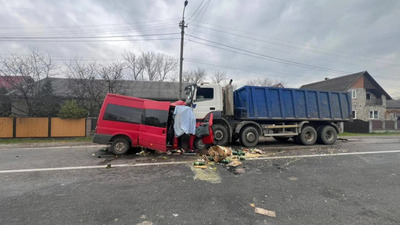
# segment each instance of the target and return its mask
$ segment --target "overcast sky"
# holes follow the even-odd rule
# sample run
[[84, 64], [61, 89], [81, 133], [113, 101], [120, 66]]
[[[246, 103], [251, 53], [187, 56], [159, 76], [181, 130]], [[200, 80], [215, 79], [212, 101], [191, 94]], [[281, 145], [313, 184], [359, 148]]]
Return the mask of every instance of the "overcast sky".
[[[225, 72], [239, 85], [245, 84], [248, 79], [265, 77], [283, 82], [285, 86], [298, 87], [305, 84], [339, 76], [367, 70], [392, 97], [400, 97], [400, 1], [378, 0], [374, 1], [362, 0], [358, 1], [344, 0], [327, 1], [239, 0], [189, 0], [185, 15], [188, 26], [186, 30], [184, 54], [185, 59], [184, 71], [200, 67], [211, 73], [215, 71]], [[182, 16], [183, 0], [167, 0], [163, 1], [149, 0], [77, 1], [47, 0], [24, 1], [20, 0], [7, 1], [3, 0], [0, 9], [0, 56], [5, 58], [9, 54], [25, 55], [31, 49], [48, 52], [58, 65], [71, 59], [94, 60], [103, 63], [122, 59], [121, 55], [125, 50], [138, 53], [150, 51], [163, 53], [179, 58], [180, 38], [178, 23]], [[35, 39], [21, 39], [21, 37], [51, 37], [44, 41]], [[114, 36], [100, 39], [99, 36]]]

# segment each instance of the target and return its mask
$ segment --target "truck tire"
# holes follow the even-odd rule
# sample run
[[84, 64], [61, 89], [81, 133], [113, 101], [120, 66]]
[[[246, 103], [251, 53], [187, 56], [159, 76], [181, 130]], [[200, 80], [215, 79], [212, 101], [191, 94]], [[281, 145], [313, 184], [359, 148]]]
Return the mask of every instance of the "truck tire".
[[222, 145], [223, 146], [228, 144], [229, 140], [229, 133], [226, 127], [221, 124], [214, 124], [212, 127], [214, 135], [214, 144], [218, 145]]
[[311, 145], [315, 144], [315, 143], [317, 139], [317, 134], [316, 130], [312, 127], [311, 126], [307, 126], [303, 128], [300, 134], [300, 140], [303, 145]]
[[240, 141], [244, 147], [253, 147], [257, 145], [258, 144], [259, 136], [258, 132], [256, 128], [252, 126], [246, 126], [240, 133]]
[[196, 138], [194, 141], [194, 149], [199, 150], [208, 149], [209, 147], [209, 145], [208, 144], [204, 144], [201, 138]]
[[277, 136], [272, 137], [277, 141], [280, 142], [284, 142], [289, 141], [287, 140], [291, 137]]
[[327, 145], [331, 145], [335, 143], [337, 139], [337, 133], [335, 129], [332, 126], [328, 125], [323, 127], [318, 130], [318, 138], [321, 143]]
[[125, 154], [129, 151], [130, 147], [129, 143], [127, 139], [122, 137], [121, 137], [114, 139], [111, 145], [111, 152], [116, 155], [121, 155]]

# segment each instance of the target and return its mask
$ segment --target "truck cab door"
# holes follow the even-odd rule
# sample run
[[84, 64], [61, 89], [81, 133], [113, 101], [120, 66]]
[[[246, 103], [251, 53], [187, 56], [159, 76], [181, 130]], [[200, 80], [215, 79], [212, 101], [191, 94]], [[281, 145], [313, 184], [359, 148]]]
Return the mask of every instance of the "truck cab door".
[[205, 117], [209, 112], [216, 111], [221, 111], [223, 110], [222, 99], [222, 89], [220, 90], [210, 85], [211, 86], [201, 86], [197, 88], [196, 93], [195, 102], [195, 106], [193, 110], [196, 117], [196, 119], [201, 119]]
[[166, 151], [167, 147], [166, 145], [167, 131], [167, 127], [168, 115], [170, 104], [169, 102], [161, 102], [146, 100], [144, 103], [144, 109], [142, 120], [142, 122], [140, 126], [139, 143], [140, 146], [151, 149], [161, 151]]

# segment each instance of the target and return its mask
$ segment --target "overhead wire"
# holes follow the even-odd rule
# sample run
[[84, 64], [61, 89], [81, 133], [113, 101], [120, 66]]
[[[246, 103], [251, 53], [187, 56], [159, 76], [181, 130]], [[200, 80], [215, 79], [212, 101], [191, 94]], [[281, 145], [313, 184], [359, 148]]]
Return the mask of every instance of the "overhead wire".
[[[304, 46], [299, 46], [291, 42], [280, 39], [269, 37], [262, 35], [245, 31], [240, 30], [229, 27], [219, 25], [211, 24], [207, 24], [205, 25], [219, 27], [219, 28], [223, 28], [226, 30], [232, 30], [240, 33], [244, 33], [247, 35], [237, 34], [227, 31], [223, 31], [220, 29], [216, 29], [199, 25], [198, 24], [194, 26], [200, 27], [206, 29], [212, 30], [218, 32], [227, 33], [238, 36], [250, 38], [253, 38], [257, 36], [261, 37], [264, 39], [269, 39], [274, 41], [274, 42], [263, 40], [265, 42], [270, 44], [282, 46], [284, 47], [300, 49], [304, 50]], [[334, 51], [333, 50], [307, 44], [307, 47], [310, 47], [314, 49], [307, 49], [307, 51], [320, 53], [324, 53], [343, 57], [354, 60], [356, 59], [359, 60], [363, 58], [367, 60], [389, 64], [400, 65], [400, 64], [396, 63], [397, 62], [383, 60], [374, 58], [370, 58], [363, 56], [358, 56], [356, 57], [352, 55], [349, 55], [345, 53]], [[248, 36], [250, 34], [253, 36]]]
[[120, 35], [100, 36], [52, 36], [26, 36], [22, 37], [16, 36], [0, 36], [0, 40], [3, 39], [96, 39], [101, 38], [99, 39], [110, 38], [120, 38], [139, 37], [159, 36], [172, 35], [177, 35], [181, 33], [177, 32], [175, 33], [166, 33], [146, 34], [126, 35]]
[[[189, 36], [199, 40], [205, 41], [214, 45], [212, 45], [197, 41], [191, 40], [193, 42], [211, 47], [233, 52], [236, 53], [249, 56], [258, 58], [270, 61], [282, 63], [284, 64], [297, 66], [301, 67], [310, 68], [327, 71], [343, 73], [350, 73], [347, 71], [345, 71], [327, 68], [308, 64], [293, 61], [280, 58], [268, 55], [262, 54], [244, 49], [239, 48], [212, 41], [202, 38], [187, 34]], [[222, 46], [226, 48], [218, 47]]]
[[80, 28], [95, 27], [110, 26], [123, 25], [144, 24], [148, 24], [162, 22], [175, 20], [179, 20], [179, 18], [170, 18], [172, 19], [158, 20], [154, 20], [151, 22], [142, 22], [126, 23], [108, 24], [87, 25], [75, 25], [57, 26], [47, 26], [29, 27], [0, 27], [0, 31], [2, 29], [53, 29], [76, 28]]
[[187, 19], [189, 20], [194, 16], [202, 5], [204, 1], [205, 0], [202, 0], [200, 4], [196, 9], [195, 12]]
[[96, 29], [88, 29], [82, 30], [78, 29], [74, 30], [66, 30], [52, 31], [50, 32], [46, 30], [44, 30], [41, 32], [36, 32], [12, 33], [8, 33], [0, 32], [0, 35], [4, 35], [3, 36], [7, 35], [11, 36], [16, 35], [28, 36], [45, 34], [46, 35], [52, 34], [63, 35], [73, 35], [77, 34], [82, 35], [87, 34], [85, 35], [94, 33], [92, 34], [107, 33], [105, 34], [116, 33], [127, 32], [136, 31], [155, 30], [159, 31], [160, 30], [171, 29], [175, 27], [176, 23], [170, 23], [166, 24], [160, 24], [149, 26], [127, 27], [129, 26], [121, 27], [106, 28]]
[[178, 38], [162, 38], [142, 39], [132, 39], [114, 40], [110, 39], [100, 40], [78, 40], [70, 39], [72, 40], [62, 39], [58, 40], [46, 39], [36, 39], [38, 40], [32, 39], [0, 39], [0, 42], [127, 42], [146, 41], [165, 40], [177, 40], [181, 38], [176, 37]]

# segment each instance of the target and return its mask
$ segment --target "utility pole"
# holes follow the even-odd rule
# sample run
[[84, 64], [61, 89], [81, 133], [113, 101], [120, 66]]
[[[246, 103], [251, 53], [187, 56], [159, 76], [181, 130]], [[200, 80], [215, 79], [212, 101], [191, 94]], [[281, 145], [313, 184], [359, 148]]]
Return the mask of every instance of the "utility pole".
[[179, 26], [181, 29], [181, 39], [180, 56], [180, 63], [179, 80], [179, 99], [182, 100], [182, 82], [183, 64], [183, 56], [184, 38], [184, 30], [187, 26], [185, 23], [184, 17], [185, 9], [189, 1], [185, 0], [184, 5], [183, 11], [182, 20], [179, 24]]

